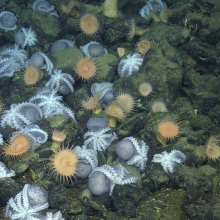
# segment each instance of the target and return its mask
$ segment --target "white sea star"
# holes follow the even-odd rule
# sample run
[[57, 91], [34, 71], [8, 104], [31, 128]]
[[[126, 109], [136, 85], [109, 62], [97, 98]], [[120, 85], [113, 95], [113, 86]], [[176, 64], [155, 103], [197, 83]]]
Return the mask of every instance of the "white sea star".
[[95, 150], [101, 151], [105, 151], [108, 146], [110, 146], [111, 142], [116, 139], [117, 139], [117, 137], [116, 133], [105, 133], [108, 132], [112, 129], [109, 126], [98, 131], [89, 131], [84, 134], [84, 139], [88, 138], [87, 139], [84, 143], [83, 145], [87, 147], [85, 148], [91, 148]]
[[1, 133], [0, 136], [0, 145], [3, 145], [3, 137]]
[[68, 108], [63, 105], [60, 101], [62, 100], [62, 97], [56, 95], [56, 91], [54, 90], [48, 95], [37, 95], [30, 98], [30, 103], [33, 103], [39, 106], [42, 110], [45, 118], [49, 117], [49, 116], [61, 114], [70, 116], [75, 121], [74, 113]]
[[44, 0], [37, 0], [33, 3], [32, 8], [34, 10], [43, 11], [50, 14], [51, 15], [55, 15], [53, 16], [59, 17], [57, 13], [57, 11], [55, 11], [54, 6], [55, 5], [51, 5], [48, 1]]
[[0, 178], [9, 177], [15, 176], [15, 174], [14, 170], [9, 170], [4, 163], [0, 161]]
[[15, 44], [13, 47], [7, 48], [1, 52], [0, 53], [0, 78], [5, 76], [10, 77], [12, 77], [14, 73], [14, 72], [22, 70], [23, 67], [24, 69], [25, 63], [27, 60], [27, 53], [25, 50], [21, 49], [18, 48], [18, 45]]
[[23, 33], [24, 38], [22, 46], [21, 44], [19, 45], [23, 48], [25, 48], [27, 46], [31, 46], [36, 44], [37, 40], [35, 31], [30, 27], [31, 28], [24, 28], [23, 26], [19, 32], [16, 33], [19, 33], [20, 32], [21, 35]]
[[22, 191], [16, 195], [14, 199], [12, 198], [10, 198], [7, 204], [5, 213], [5, 217], [9, 217], [13, 220], [20, 219], [20, 220], [24, 220], [31, 219], [31, 216], [37, 214], [42, 210], [48, 208], [49, 204], [47, 202], [42, 204], [40, 204], [33, 206], [30, 205], [28, 197], [28, 193], [27, 190], [30, 185], [26, 183]]
[[40, 109], [37, 105], [31, 103], [25, 102], [22, 103], [12, 104], [9, 110], [5, 110], [3, 113], [1, 122], [1, 126], [4, 128], [8, 125], [14, 128], [18, 129], [22, 129], [24, 126], [33, 124], [42, 119], [42, 113]]
[[111, 195], [113, 191], [115, 185], [117, 184], [122, 185], [135, 183], [137, 182], [137, 178], [132, 176], [128, 171], [126, 168], [119, 164], [120, 165], [114, 166], [116, 167], [111, 166], [104, 164], [106, 165], [104, 165], [100, 167], [95, 168], [90, 175], [90, 177], [93, 173], [98, 172], [100, 172], [104, 174], [110, 181], [110, 184], [109, 195]]
[[138, 53], [134, 53], [133, 55], [129, 54], [128, 54], [126, 59], [122, 59], [119, 64], [118, 69], [118, 73], [121, 77], [125, 77], [137, 74], [138, 71], [143, 62], [143, 57]]
[[71, 92], [72, 93], [74, 92], [73, 83], [74, 85], [75, 81], [70, 74], [64, 73], [63, 74], [62, 70], [55, 69], [53, 70], [54, 74], [52, 74], [50, 79], [46, 84], [45, 86], [54, 89], [57, 93], [57, 91], [61, 93], [61, 95], [67, 95]]
[[86, 149], [86, 147], [85, 146], [79, 147], [81, 146], [77, 146], [74, 148], [74, 152], [77, 154], [77, 158], [81, 159], [79, 160], [85, 160], [83, 159], [87, 160], [93, 169], [97, 167], [98, 165], [97, 151], [92, 149]]
[[164, 151], [160, 154], [155, 154], [153, 158], [152, 162], [155, 162], [160, 163], [165, 171], [165, 172], [170, 173], [172, 173], [177, 165], [177, 164], [182, 162], [185, 161], [186, 157], [181, 151], [177, 150], [173, 150], [169, 153], [165, 151]]
[[146, 165], [147, 159], [147, 153], [149, 148], [144, 141], [140, 141], [138, 142], [135, 138], [131, 137], [127, 137], [123, 140], [129, 139], [127, 140], [131, 141], [135, 149], [135, 151], [134, 155], [130, 159], [126, 161], [126, 164], [131, 165], [133, 165], [143, 170]]

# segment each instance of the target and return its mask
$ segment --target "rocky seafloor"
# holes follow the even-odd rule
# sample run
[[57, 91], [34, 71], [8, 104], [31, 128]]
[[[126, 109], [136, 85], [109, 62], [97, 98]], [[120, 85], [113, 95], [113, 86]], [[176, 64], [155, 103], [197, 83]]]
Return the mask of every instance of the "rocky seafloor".
[[[210, 136], [219, 134], [220, 112], [220, 21], [220, 2], [216, 0], [164, 0], [168, 7], [173, 12], [167, 23], [143, 18], [139, 14], [139, 10], [145, 5], [145, 1], [131, 0], [123, 7], [118, 18], [108, 18], [102, 14], [101, 5], [102, 1], [82, 1], [78, 18], [60, 14], [59, 9], [60, 0], [50, 0], [57, 10], [60, 17], [51, 16], [44, 12], [35, 11], [31, 9], [32, 1], [24, 0], [1, 0], [0, 7], [2, 11], [9, 11], [15, 14], [18, 18], [16, 30], [6, 32], [0, 28], [0, 51], [14, 44], [14, 34], [19, 28], [31, 26], [37, 35], [38, 43], [26, 49], [29, 57], [35, 52], [40, 51], [48, 55], [56, 68], [70, 74], [75, 79], [74, 92], [64, 97], [62, 102], [74, 112], [77, 124], [70, 117], [62, 115], [55, 115], [42, 120], [37, 124], [50, 135], [48, 141], [40, 146], [26, 158], [22, 160], [10, 160], [2, 156], [2, 160], [11, 169], [15, 171], [16, 176], [12, 178], [7, 177], [0, 179], [0, 205], [1, 209], [0, 218], [4, 220], [4, 211], [7, 201], [21, 190], [26, 182], [30, 184], [36, 183], [42, 185], [49, 193], [49, 211], [61, 211], [65, 219], [181, 219], [220, 219], [220, 191], [219, 160], [209, 160], [204, 153]], [[99, 166], [104, 164], [115, 165], [119, 163], [115, 151], [115, 145], [118, 140], [131, 136], [146, 142], [149, 147], [147, 165], [143, 170], [121, 163], [128, 168], [129, 172], [138, 178], [136, 188], [129, 185], [116, 185], [111, 196], [105, 194], [98, 196], [94, 196], [88, 191], [88, 180], [78, 180], [72, 184], [62, 184], [54, 178], [49, 168], [49, 157], [54, 153], [49, 149], [52, 143], [51, 136], [53, 129], [67, 130], [67, 138], [65, 144], [83, 145], [83, 134], [87, 131], [86, 124], [89, 118], [98, 116], [83, 109], [80, 101], [87, 98], [91, 95], [90, 88], [94, 82], [113, 82], [113, 90], [117, 93], [125, 91], [130, 93], [135, 97], [136, 103], [135, 111], [124, 120], [111, 129], [119, 136], [106, 151], [98, 153]], [[22, 71], [14, 73], [13, 77], [0, 77], [0, 97], [4, 104], [4, 109], [9, 109], [11, 104], [28, 101], [50, 78], [44, 70], [41, 80], [33, 87], [24, 87]], [[79, 47], [92, 40], [98, 42], [107, 49], [108, 53], [101, 56], [96, 60], [99, 65], [99, 73], [90, 81], [84, 81], [77, 77], [74, 67], [76, 60], [83, 55]], [[128, 54], [136, 52], [136, 43], [143, 38], [155, 43], [155, 48], [149, 51], [144, 57], [143, 63], [136, 76], [120, 77], [117, 72], [118, 63]], [[175, 115], [181, 123], [181, 136], [163, 146], [157, 137], [156, 128], [158, 122], [170, 115]], [[186, 160], [177, 166], [173, 173], [166, 173], [160, 164], [151, 162], [154, 154], [174, 149], [183, 152], [186, 156]], [[96, 13], [102, 28], [93, 36], [88, 36], [81, 32], [78, 26], [80, 16], [87, 13]], [[51, 55], [50, 48], [54, 41], [60, 39], [66, 39], [73, 40], [78, 48], [70, 48], [59, 51]], [[132, 17], [137, 26], [148, 31], [140, 36], [136, 36], [131, 40], [126, 39]], [[152, 84], [153, 90], [152, 95], [146, 98], [142, 97], [138, 91], [141, 82], [148, 82]], [[151, 106], [154, 101], [163, 101], [168, 108], [168, 112], [152, 113]], [[14, 130], [8, 126], [0, 131], [6, 141]], [[118, 47], [126, 48], [124, 57], [120, 58], [117, 52]], [[98, 117], [106, 118], [106, 114], [102, 113]]]

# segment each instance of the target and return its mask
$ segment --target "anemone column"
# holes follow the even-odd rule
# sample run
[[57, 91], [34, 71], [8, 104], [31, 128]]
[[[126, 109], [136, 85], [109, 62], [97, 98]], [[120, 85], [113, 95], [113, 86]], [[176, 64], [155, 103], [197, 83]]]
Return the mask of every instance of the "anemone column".
[[104, 15], [108, 17], [114, 18], [118, 17], [119, 14], [118, 9], [118, 0], [105, 0], [105, 1], [102, 6], [102, 10]]

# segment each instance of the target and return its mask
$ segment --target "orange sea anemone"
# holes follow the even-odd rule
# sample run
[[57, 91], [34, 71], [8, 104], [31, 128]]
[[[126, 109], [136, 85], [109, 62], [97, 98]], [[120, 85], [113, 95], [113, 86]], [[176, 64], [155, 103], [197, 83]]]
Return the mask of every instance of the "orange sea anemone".
[[3, 149], [3, 153], [2, 153], [4, 156], [14, 158], [19, 159], [23, 157], [28, 153], [32, 146], [33, 142], [31, 138], [27, 135], [23, 133], [17, 133], [16, 135], [11, 138], [8, 142], [9, 143], [5, 143]]
[[63, 14], [68, 15], [69, 15], [75, 18], [79, 16], [79, 11], [78, 11], [81, 5], [81, 2], [76, 0], [71, 0], [67, 5], [63, 3], [60, 6], [60, 10]]
[[149, 96], [152, 92], [153, 90], [151, 84], [147, 83], [148, 82], [143, 82], [139, 87], [139, 91], [142, 96], [145, 97]]
[[123, 109], [125, 113], [132, 113], [133, 109], [134, 111], [135, 103], [134, 99], [130, 94], [126, 93], [122, 93], [116, 96], [116, 100], [119, 106]]
[[33, 86], [34, 85], [39, 81], [40, 75], [39, 71], [36, 67], [32, 66], [28, 66], [30, 67], [27, 67], [24, 73], [24, 79], [23, 77], [25, 85], [29, 86]]
[[138, 42], [137, 45], [136, 49], [138, 53], [139, 53], [143, 55], [144, 55], [150, 50], [151, 46], [151, 42], [147, 40], [142, 40]]
[[179, 123], [176, 122], [172, 119], [167, 118], [163, 120], [157, 125], [157, 132], [158, 136], [157, 137], [160, 142], [165, 145], [167, 142], [168, 141], [172, 141], [176, 138], [179, 137], [180, 133], [180, 127]]
[[116, 127], [116, 121], [121, 121], [125, 119], [126, 117], [126, 115], [122, 108], [117, 104], [113, 103], [108, 106], [107, 107], [105, 110], [106, 115], [109, 116], [108, 119], [108, 125], [111, 127]]
[[220, 159], [220, 139], [216, 136], [211, 136], [209, 139], [207, 144], [205, 150], [206, 157], [210, 160], [211, 160], [215, 161]]
[[87, 57], [82, 57], [84, 58], [81, 58], [77, 61], [75, 70], [79, 77], [83, 79], [84, 80], [89, 80], [96, 76], [97, 70], [97, 64], [92, 59]]
[[99, 96], [100, 95], [96, 94], [95, 95], [90, 97], [90, 98], [86, 100], [82, 100], [82, 105], [84, 109], [91, 111], [93, 111], [93, 113], [97, 114], [101, 112], [102, 110], [102, 108], [99, 101]]
[[53, 142], [51, 148], [54, 152], [57, 152], [59, 149], [61, 145], [62, 143], [63, 145], [63, 143], [66, 138], [66, 133], [63, 131], [57, 131], [55, 129], [52, 135], [52, 140]]
[[152, 105], [151, 109], [153, 113], [162, 112], [167, 112], [168, 111], [166, 106], [164, 102], [159, 101], [155, 101]]
[[56, 178], [59, 178], [61, 182], [69, 182], [69, 180], [72, 181], [72, 177], [76, 177], [75, 176], [77, 173], [77, 165], [78, 161], [77, 156], [72, 149], [73, 148], [65, 148], [64, 146], [60, 148], [58, 152], [51, 156], [50, 160], [51, 160], [50, 164], [54, 174], [55, 174]]
[[110, 127], [116, 127], [116, 121], [121, 121], [125, 119], [126, 117], [126, 115], [122, 108], [117, 104], [113, 103], [106, 107], [105, 112], [108, 117], [108, 123]]
[[115, 119], [120, 121], [124, 120], [126, 116], [122, 108], [116, 104], [112, 103], [114, 104], [110, 104], [105, 110], [105, 113], [109, 116], [115, 118]]
[[97, 18], [94, 14], [87, 14], [83, 16], [80, 19], [80, 28], [84, 34], [92, 36], [91, 35], [97, 34], [100, 28], [100, 26], [99, 22]]

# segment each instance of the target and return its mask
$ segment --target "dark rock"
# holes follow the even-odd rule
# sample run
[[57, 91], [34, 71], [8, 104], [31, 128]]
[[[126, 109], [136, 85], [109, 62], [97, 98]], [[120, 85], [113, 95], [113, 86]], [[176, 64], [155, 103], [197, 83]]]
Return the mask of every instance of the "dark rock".
[[52, 189], [48, 191], [49, 199], [49, 203], [51, 208], [56, 209], [67, 212], [69, 211], [69, 205], [67, 201], [67, 190], [64, 186], [60, 185], [58, 185], [52, 188]]
[[207, 192], [211, 191], [213, 188], [212, 180], [217, 174], [217, 170], [209, 165], [205, 165], [198, 168], [192, 167], [180, 166], [182, 167], [177, 167], [171, 177], [173, 183], [176, 187], [185, 188], [185, 189], [189, 188], [193, 188]]
[[7, 177], [5, 178], [1, 178], [0, 181], [0, 186], [1, 184], [0, 191], [0, 206], [4, 206], [11, 197], [15, 197], [22, 189], [23, 188], [20, 184], [16, 183], [13, 179]]

